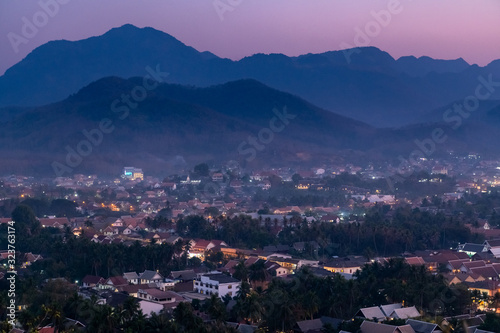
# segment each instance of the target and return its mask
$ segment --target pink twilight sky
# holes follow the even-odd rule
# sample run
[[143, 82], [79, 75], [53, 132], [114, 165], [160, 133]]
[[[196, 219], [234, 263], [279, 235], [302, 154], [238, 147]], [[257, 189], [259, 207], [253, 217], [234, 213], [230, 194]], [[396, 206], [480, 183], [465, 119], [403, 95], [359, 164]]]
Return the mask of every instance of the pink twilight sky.
[[[110, 29], [128, 23], [141, 27], [150, 26], [170, 34], [184, 43], [202, 51], [208, 50], [219, 56], [236, 60], [255, 53], [282, 53], [292, 56], [307, 53], [316, 53], [341, 49], [342, 42], [353, 46], [357, 27], [363, 30], [374, 21], [371, 11], [386, 10], [391, 2], [399, 2], [399, 12], [391, 15], [391, 22], [369, 37], [369, 44], [388, 52], [395, 58], [407, 55], [422, 56], [444, 59], [464, 58], [468, 62], [483, 66], [500, 57], [500, 0], [285, 0], [73, 0], [57, 0], [67, 4], [60, 5], [57, 13], [41, 24], [36, 33], [25, 40], [15, 51], [8, 37], [9, 32], [22, 36], [23, 16], [33, 23], [33, 16], [42, 10], [40, 3], [51, 2], [55, 0], [0, 0], [0, 76], [7, 69], [21, 60], [35, 48], [49, 41], [58, 39], [77, 40], [103, 34]], [[229, 4], [229, 9], [220, 16], [215, 8], [215, 3]]]

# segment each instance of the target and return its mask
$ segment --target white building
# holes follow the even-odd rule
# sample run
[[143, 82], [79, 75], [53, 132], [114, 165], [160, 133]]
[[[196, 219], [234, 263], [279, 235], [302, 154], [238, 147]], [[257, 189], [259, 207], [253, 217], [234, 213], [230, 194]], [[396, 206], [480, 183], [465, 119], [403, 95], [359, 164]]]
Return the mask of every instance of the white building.
[[124, 278], [131, 284], [138, 284], [139, 282], [139, 277], [137, 273], [135, 272], [127, 272], [123, 274], [123, 278]]
[[175, 293], [170, 291], [163, 291], [158, 289], [152, 288], [148, 288], [150, 289], [139, 289], [138, 292], [138, 298], [149, 301], [163, 304], [166, 303], [175, 303], [178, 297], [180, 296]]
[[194, 285], [194, 291], [198, 293], [210, 295], [214, 294], [220, 298], [221, 298], [227, 295], [234, 297], [240, 288], [242, 282], [225, 274], [219, 273], [211, 273], [209, 274], [199, 275], [198, 278], [193, 281]]
[[394, 203], [395, 201], [395, 196], [393, 195], [377, 195], [373, 194], [375, 195], [369, 195], [366, 199], [371, 203], [383, 203], [387, 204]]

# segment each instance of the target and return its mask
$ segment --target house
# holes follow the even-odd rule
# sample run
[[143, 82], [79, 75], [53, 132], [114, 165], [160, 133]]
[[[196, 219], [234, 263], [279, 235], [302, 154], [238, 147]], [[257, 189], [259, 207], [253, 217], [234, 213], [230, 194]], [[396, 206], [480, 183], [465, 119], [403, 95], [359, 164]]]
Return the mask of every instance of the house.
[[381, 203], [390, 204], [395, 203], [395, 196], [393, 195], [385, 195], [371, 194], [373, 195], [369, 195], [365, 198], [371, 203]]
[[113, 222], [112, 222], [110, 226], [113, 227], [124, 227], [122, 218], [119, 218], [117, 219]]
[[361, 269], [365, 265], [364, 261], [354, 258], [354, 260], [347, 258], [335, 259], [323, 264], [323, 268], [334, 273], [342, 273], [353, 274]]
[[389, 315], [390, 318], [399, 319], [406, 319], [420, 317], [421, 315], [417, 309], [413, 306], [409, 307], [396, 309]]
[[304, 212], [297, 206], [289, 206], [281, 208], [276, 208], [273, 212], [273, 214], [283, 215], [288, 214], [295, 211], [296, 212], [301, 214]]
[[171, 271], [169, 277], [175, 281], [184, 282], [188, 281], [192, 281], [197, 278], [197, 273], [193, 272], [195, 271], [191, 269], [189, 270], [175, 271]]
[[407, 257], [406, 259], [405, 257], [405, 261], [408, 265], [415, 266], [425, 266], [426, 263], [425, 262], [422, 257]]
[[12, 221], [12, 218], [0, 218], [0, 225], [3, 224], [7, 224]]
[[487, 250], [491, 250], [493, 248], [500, 248], [500, 239], [490, 239], [492, 240], [487, 240], [484, 242], [484, 246], [485, 244]]
[[466, 243], [462, 245], [459, 245], [457, 249], [459, 253], [460, 252], [464, 252], [471, 257], [475, 255], [476, 253], [487, 252], [487, 248], [485, 244], [480, 244]]
[[146, 289], [138, 289], [138, 298], [141, 299], [151, 301], [158, 303], [174, 303], [178, 299], [182, 299], [182, 297], [176, 293], [171, 291], [163, 291], [158, 289], [152, 288]]
[[413, 319], [407, 319], [406, 324], [411, 326], [416, 333], [434, 333], [441, 332], [441, 331], [438, 325], [436, 324], [425, 322]]
[[485, 266], [481, 267], [471, 268], [471, 274], [476, 274], [483, 277], [484, 279], [489, 280], [498, 280], [499, 278], [499, 274], [495, 269], [494, 267], [490, 265], [491, 266]]
[[220, 273], [210, 273], [208, 274], [203, 274], [198, 276], [196, 280], [193, 281], [193, 290], [198, 293], [209, 295], [213, 294], [221, 298], [227, 295], [234, 297], [238, 291], [241, 285], [241, 281], [227, 275]]
[[210, 241], [201, 239], [195, 239], [190, 241], [191, 247], [189, 251], [189, 256], [190, 258], [195, 257], [202, 259], [204, 258], [206, 252], [212, 248], [216, 245]]
[[22, 265], [22, 268], [26, 268], [26, 267], [39, 260], [41, 260], [44, 258], [39, 254], [34, 254], [30, 252], [25, 254]]
[[132, 227], [128, 226], [124, 228], [122, 232], [123, 235], [131, 235], [135, 231]]
[[65, 218], [40, 218], [39, 221], [42, 227], [48, 227], [59, 228], [61, 229], [65, 227], [70, 225], [68, 218], [64, 217]]
[[232, 259], [234, 260], [229, 260], [227, 264], [223, 267], [217, 270], [228, 273], [232, 276], [235, 272], [235, 267], [239, 264], [240, 260], [236, 260]]
[[448, 274], [450, 275], [445, 275], [449, 285], [457, 284], [467, 282], [473, 282], [482, 281], [486, 280], [483, 277], [476, 274], [456, 274], [458, 275]]
[[458, 259], [454, 260], [451, 260], [446, 264], [446, 268], [452, 272], [455, 273], [459, 273], [463, 263], [467, 262], [471, 262], [470, 261], [469, 259]]
[[108, 226], [103, 230], [103, 234], [106, 236], [111, 237], [117, 234], [118, 234], [118, 229], [110, 226]]
[[107, 279], [105, 283], [106, 286], [115, 287], [126, 285], [128, 285], [129, 284], [127, 280], [124, 277], [120, 276], [115, 276]]
[[315, 261], [302, 259], [297, 259], [282, 257], [275, 256], [271, 256], [267, 258], [269, 259], [267, 260], [278, 263], [281, 267], [288, 269], [291, 273], [297, 269], [305, 265], [305, 266], [309, 266], [318, 267], [318, 265], [319, 261]]
[[322, 332], [323, 328], [328, 323], [334, 330], [338, 329], [339, 325], [343, 322], [341, 321], [343, 320], [324, 316], [316, 319], [308, 320], [298, 321], [294, 330], [296, 332], [306, 333], [308, 332], [312, 333], [313, 332]]
[[117, 292], [122, 293], [129, 295], [133, 297], [138, 297], [138, 294], [139, 290], [144, 289], [156, 288], [156, 284], [133, 284], [131, 285], [126, 285], [117, 287], [116, 290]]
[[259, 188], [260, 187], [264, 190], [269, 190], [271, 187], [272, 186], [270, 181], [267, 180], [263, 181], [263, 182], [259, 184]]
[[461, 265], [460, 270], [460, 272], [465, 273], [471, 273], [471, 269], [474, 268], [482, 267], [486, 266], [486, 263], [484, 261], [480, 260], [477, 261], [465, 262]]
[[163, 309], [164, 311], [164, 306], [163, 304], [145, 300], [141, 300], [140, 299], [139, 304], [140, 309], [145, 316], [147, 318], [151, 317], [153, 313], [158, 315]]
[[223, 181], [224, 177], [222, 173], [218, 172], [214, 173], [213, 173], [212, 177], [212, 181], [215, 182], [219, 182]]
[[[156, 244], [166, 243], [167, 241], [167, 240], [171, 239], [172, 235], [169, 233], [161, 232], [157, 232], [153, 234], [152, 235], [152, 236], [147, 238], [151, 238], [154, 239]], [[179, 237], [174, 237], [174, 239], [177, 239], [181, 237]]]
[[469, 291], [476, 290], [480, 292], [481, 294], [485, 292], [488, 296], [492, 297], [494, 296], [496, 292], [500, 292], [500, 286], [498, 281], [486, 280], [482, 281], [470, 282], [465, 282], [465, 283], [468, 287]]
[[110, 244], [112, 239], [109, 237], [105, 235], [98, 235], [96, 234], [91, 240], [92, 242], [97, 243], [106, 244]]
[[307, 180], [301, 180], [303, 181], [299, 181], [295, 188], [301, 190], [307, 190], [309, 189], [311, 185], [311, 181]]
[[495, 258], [499, 259], [500, 257], [500, 247], [492, 247], [489, 251], [492, 253]]
[[377, 306], [372, 307], [362, 308], [355, 314], [355, 317], [364, 318], [369, 320], [373, 320], [382, 321], [386, 319], [386, 315], [382, 312], [381, 308]]
[[123, 274], [123, 278], [129, 282], [127, 283], [134, 284], [138, 284], [139, 282], [139, 277], [137, 273], [135, 272], [127, 272]]
[[105, 279], [99, 276], [87, 275], [82, 279], [82, 286], [85, 288], [93, 288], [97, 286], [99, 284], [103, 284], [105, 283]]
[[179, 241], [182, 241], [182, 238], [178, 236], [173, 235], [168, 237], [167, 237], [164, 242], [168, 244], [173, 245]]
[[139, 277], [139, 280], [141, 284], [153, 283], [157, 283], [163, 281], [163, 278], [158, 272], [149, 270], [145, 270]]
[[[335, 275], [335, 273], [333, 273], [320, 267], [311, 267], [310, 270], [311, 274], [317, 277], [323, 278], [336, 276]], [[348, 279], [347, 276], [346, 279]]]
[[326, 214], [328, 215], [325, 215], [320, 218], [320, 222], [335, 223], [340, 223], [340, 218], [336, 215], [330, 214]]
[[448, 170], [447, 167], [438, 165], [432, 168], [431, 174], [435, 175], [439, 174], [446, 175], [448, 174]]
[[265, 261], [265, 266], [270, 275], [273, 276], [279, 277], [286, 276], [291, 273], [290, 272], [287, 268], [282, 267], [277, 263], [269, 261]]
[[[140, 309], [146, 318], [150, 318], [152, 313], [158, 314], [164, 309], [164, 305], [159, 303], [142, 299], [135, 297], [133, 302], [138, 305]], [[110, 296], [106, 298], [106, 304], [116, 309], [123, 305], [130, 295], [114, 292]]]
[[416, 333], [410, 325], [395, 326], [384, 324], [376, 323], [365, 320], [361, 325], [360, 329], [361, 333]]
[[426, 250], [427, 251], [415, 251], [415, 255], [422, 257], [426, 263], [426, 267], [431, 271], [436, 271], [440, 265], [445, 265], [451, 260], [464, 259], [468, 259], [469, 262], [470, 258], [466, 253], [462, 252], [457, 252], [449, 250], [442, 250], [438, 252], [434, 251], [430, 251]]
[[393, 303], [395, 304], [381, 305], [380, 307], [382, 311], [386, 317], [390, 317], [391, 314], [394, 310], [402, 308], [402, 304], [400, 303]]
[[498, 262], [498, 259], [490, 252], [479, 252], [481, 253], [477, 253], [470, 258], [473, 260], [482, 260], [488, 263], [497, 262]]
[[245, 257], [249, 257], [253, 251], [251, 250], [240, 249], [236, 248], [224, 247], [219, 251], [221, 251], [226, 259], [236, 258]]

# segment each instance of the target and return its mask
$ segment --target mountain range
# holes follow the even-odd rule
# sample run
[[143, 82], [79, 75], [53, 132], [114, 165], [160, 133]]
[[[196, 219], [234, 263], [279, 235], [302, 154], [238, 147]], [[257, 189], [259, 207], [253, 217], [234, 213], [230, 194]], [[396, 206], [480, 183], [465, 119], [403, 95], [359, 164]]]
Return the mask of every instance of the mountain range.
[[[367, 47], [291, 57], [281, 54], [256, 54], [237, 61], [218, 57], [210, 52], [200, 52], [165, 33], [151, 28], [139, 28], [129, 25], [110, 30], [103, 35], [78, 41], [53, 41], [36, 48], [24, 59], [10, 68], [0, 78], [0, 106], [37, 106], [62, 100], [87, 85], [103, 77], [114, 76], [125, 78], [147, 75], [146, 68], [159, 66], [161, 70], [169, 73], [168, 82], [203, 87], [244, 79], [254, 79], [276, 89], [296, 95], [326, 110], [379, 127], [397, 127], [421, 121], [423, 116], [474, 93], [479, 76], [500, 78], [500, 59], [484, 67], [469, 64], [462, 59], [452, 60], [438, 60], [427, 57], [403, 57], [396, 60], [387, 53], [373, 47]], [[500, 99], [500, 88], [489, 99]]]
[[[0, 122], [0, 153], [3, 158], [0, 164], [0, 173], [18, 171], [39, 175], [68, 175], [76, 173], [118, 174], [123, 166], [133, 165], [147, 169], [149, 173], [158, 174], [178, 169], [204, 161], [215, 162], [233, 160], [245, 167], [297, 166], [352, 162], [382, 161], [389, 158], [397, 161], [397, 156], [405, 157], [418, 147], [414, 140], [427, 140], [439, 125], [449, 137], [445, 144], [438, 145], [432, 156], [440, 156], [449, 150], [476, 151], [479, 146], [484, 152], [499, 153], [494, 138], [500, 126], [500, 106], [478, 112], [462, 127], [452, 131], [449, 124], [432, 123], [408, 126], [397, 129], [380, 129], [317, 107], [301, 98], [269, 87], [253, 79], [240, 80], [204, 88], [174, 84], [148, 82], [153, 88], [145, 90], [143, 77], [128, 78], [106, 77], [90, 84], [62, 101], [38, 107], [15, 108], [12, 115]], [[485, 132], [486, 124], [492, 127]], [[136, 94], [140, 89], [145, 95]]]
[[[162, 174], [204, 162], [236, 161], [243, 166], [317, 166], [322, 164], [384, 162], [398, 163], [416, 151], [424, 157], [438, 157], [453, 151], [458, 153], [479, 152], [497, 157], [500, 153], [496, 138], [500, 125], [500, 102], [495, 84], [486, 87], [483, 83], [500, 77], [500, 61], [495, 61], [484, 67], [468, 64], [461, 59], [451, 61], [409, 57], [394, 59], [388, 54], [373, 47], [351, 50], [349, 63], [343, 51], [289, 57], [279, 54], [258, 54], [236, 61], [220, 58], [208, 52], [200, 52], [157, 30], [126, 25], [99, 36], [76, 42], [55, 41], [39, 47], [0, 77], [0, 153], [2, 157], [0, 173], [19, 172], [36, 175], [67, 175], [78, 173], [118, 174], [123, 166], [132, 165], [145, 168], [150, 174]], [[480, 93], [491, 92], [489, 98], [479, 101], [471, 113], [457, 113], [456, 106], [473, 102], [468, 96], [477, 95], [480, 82]], [[435, 142], [436, 130], [444, 140]]]

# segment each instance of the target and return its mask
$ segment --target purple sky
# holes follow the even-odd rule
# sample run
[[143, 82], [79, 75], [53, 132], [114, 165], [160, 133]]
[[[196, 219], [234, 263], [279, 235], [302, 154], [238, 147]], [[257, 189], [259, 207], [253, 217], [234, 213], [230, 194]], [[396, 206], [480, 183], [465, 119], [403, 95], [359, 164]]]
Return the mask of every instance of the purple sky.
[[[167, 32], [186, 44], [194, 47], [200, 51], [208, 50], [222, 57], [237, 59], [256, 53], [280, 53], [295, 55], [341, 49], [342, 43], [355, 46], [356, 27], [364, 30], [375, 22], [372, 11], [387, 10], [391, 3], [398, 0], [179, 0], [105, 0], [58, 0], [67, 3], [59, 6], [58, 12], [46, 22], [41, 21], [37, 32], [19, 44], [16, 53], [9, 39], [9, 32], [22, 36], [23, 16], [33, 23], [33, 16], [42, 9], [38, 1], [0, 0], [0, 74], [26, 56], [31, 50], [51, 40], [59, 39], [76, 40], [102, 34], [112, 28], [128, 23], [141, 27], [148, 26]], [[500, 57], [500, 0], [399, 0], [398, 11], [391, 15], [390, 23], [373, 32], [367, 43], [390, 53], [395, 58], [406, 55], [420, 56], [425, 55], [441, 59], [455, 59], [461, 57], [470, 63], [476, 63], [483, 66]], [[220, 16], [215, 9], [214, 3], [229, 4], [229, 9]], [[40, 0], [41, 4], [52, 2], [56, 0]]]

